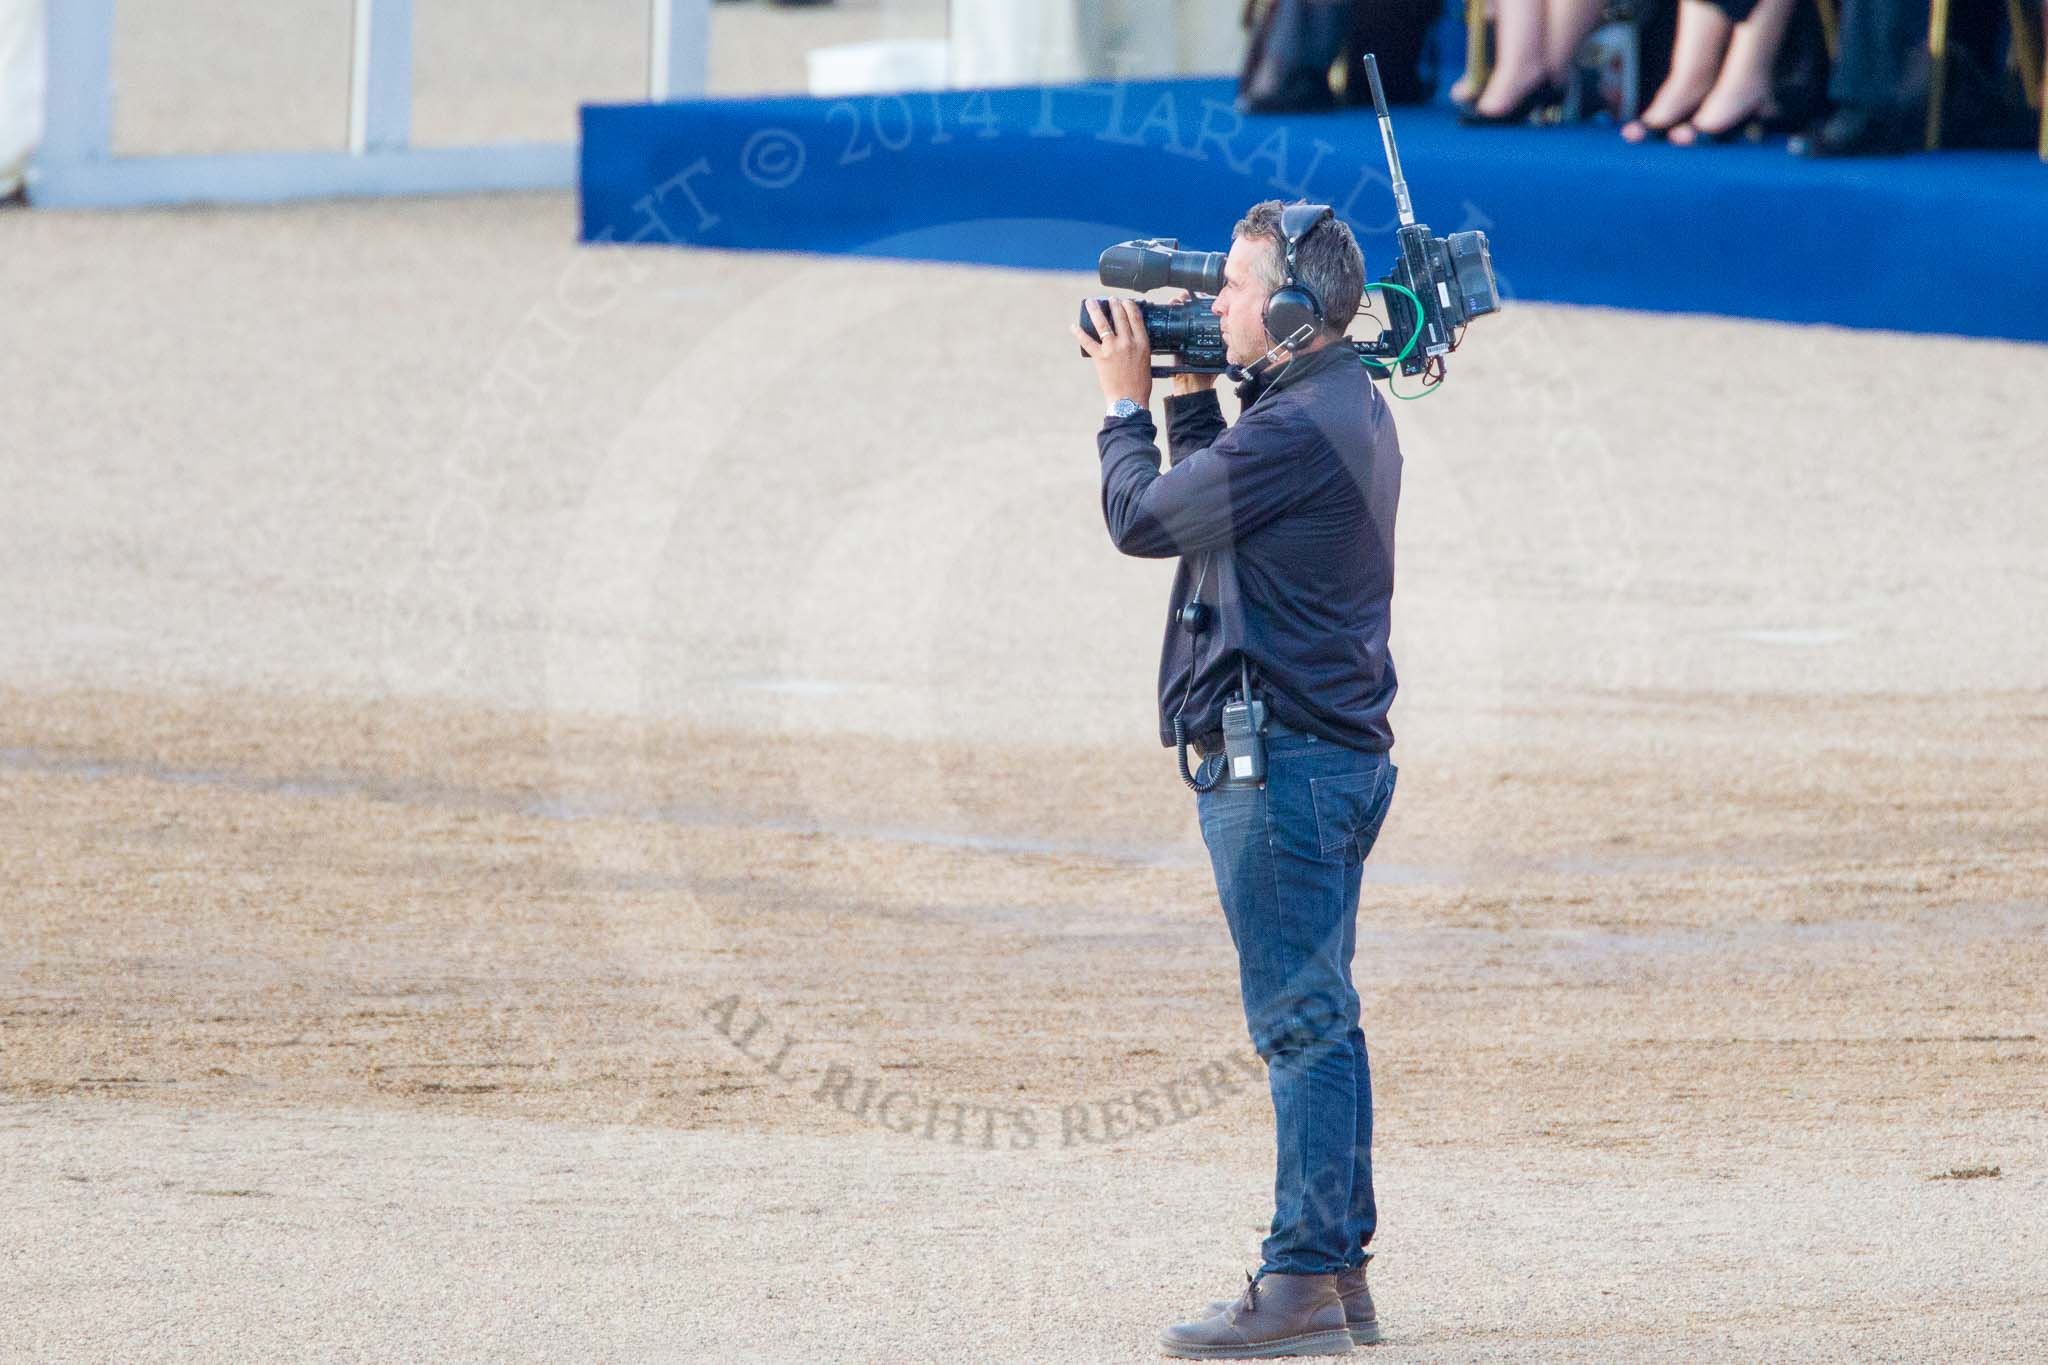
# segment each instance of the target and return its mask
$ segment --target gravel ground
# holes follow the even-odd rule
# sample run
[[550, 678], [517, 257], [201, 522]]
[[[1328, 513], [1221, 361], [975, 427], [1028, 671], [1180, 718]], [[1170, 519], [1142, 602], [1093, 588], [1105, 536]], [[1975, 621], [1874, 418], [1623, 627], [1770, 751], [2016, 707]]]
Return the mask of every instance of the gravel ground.
[[[1156, 1328], [1231, 1287], [1268, 1213], [1268, 1116], [1187, 799], [1149, 733], [1164, 567], [1115, 557], [1095, 507], [1092, 381], [1062, 331], [1087, 277], [778, 256], [578, 251], [565, 196], [116, 215], [0, 213], [0, 867], [0, 1162], [9, 1187], [0, 1359], [1146, 1360]], [[2025, 434], [2048, 426], [2040, 347], [1522, 304], [1474, 329], [1445, 394], [1399, 412], [1407, 452], [1397, 604], [1401, 794], [1371, 866], [1359, 966], [1380, 1106], [1382, 1352], [1407, 1359], [2039, 1359], [2048, 1346], [2041, 1224], [2048, 1209], [2048, 801], [2045, 467]], [[721, 6], [724, 25], [788, 19]], [[1147, 1091], [1170, 1121], [1132, 1124]]]
[[[1230, 1288], [1230, 1259], [1251, 1234], [1261, 1173], [1201, 1151], [1132, 1150], [1114, 1157], [965, 1153], [913, 1143], [363, 1112], [310, 1106], [288, 1116], [100, 1107], [38, 1103], [13, 1109], [3, 1130], [18, 1212], [35, 1247], [34, 1312], [10, 1322], [8, 1348], [34, 1359], [865, 1360], [1147, 1361], [1155, 1326]], [[1702, 1170], [1649, 1155], [1435, 1151], [1407, 1153], [1382, 1182], [1403, 1236], [1374, 1262], [1388, 1339], [1377, 1353], [1401, 1360], [2038, 1359], [2041, 1179], [1929, 1182], [1913, 1171], [1878, 1177], [1857, 1160], [1806, 1151], [1748, 1170]]]

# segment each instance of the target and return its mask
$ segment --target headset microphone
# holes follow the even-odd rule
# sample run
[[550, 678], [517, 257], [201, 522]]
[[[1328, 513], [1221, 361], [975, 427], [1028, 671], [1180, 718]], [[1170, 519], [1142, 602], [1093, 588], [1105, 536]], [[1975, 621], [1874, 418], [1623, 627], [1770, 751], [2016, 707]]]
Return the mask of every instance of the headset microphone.
[[1229, 366], [1227, 372], [1234, 382], [1262, 379], [1270, 366], [1283, 351], [1291, 352], [1314, 338], [1313, 325], [1304, 323], [1249, 366]]

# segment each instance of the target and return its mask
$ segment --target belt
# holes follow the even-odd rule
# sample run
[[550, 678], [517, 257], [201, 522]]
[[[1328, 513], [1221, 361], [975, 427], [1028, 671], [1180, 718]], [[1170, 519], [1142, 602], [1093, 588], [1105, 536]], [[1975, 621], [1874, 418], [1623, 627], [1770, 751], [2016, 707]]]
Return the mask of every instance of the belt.
[[[1220, 728], [1194, 738], [1192, 746], [1200, 757], [1205, 759], [1225, 752], [1223, 732]], [[1289, 737], [1303, 733], [1285, 725], [1271, 716], [1270, 712], [1261, 733], [1267, 739]]]

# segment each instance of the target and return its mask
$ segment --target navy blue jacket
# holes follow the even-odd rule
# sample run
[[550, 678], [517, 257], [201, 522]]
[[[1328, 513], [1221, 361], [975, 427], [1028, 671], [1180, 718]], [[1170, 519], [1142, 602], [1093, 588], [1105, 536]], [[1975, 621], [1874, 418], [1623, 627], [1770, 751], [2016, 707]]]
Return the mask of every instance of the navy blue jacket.
[[[1394, 573], [1394, 535], [1402, 459], [1389, 406], [1348, 346], [1339, 344], [1298, 357], [1265, 384], [1239, 390], [1248, 403], [1235, 426], [1227, 426], [1214, 392], [1167, 399], [1170, 465], [1163, 473], [1150, 412], [1104, 423], [1099, 439], [1105, 524], [1118, 549], [1134, 557], [1182, 556], [1174, 581], [1159, 674], [1161, 741], [1170, 746], [1177, 713], [1190, 740], [1219, 730], [1224, 702], [1238, 687], [1238, 651], [1249, 659], [1253, 683], [1280, 722], [1355, 749], [1381, 751], [1394, 743], [1388, 715], [1397, 687], [1388, 645]], [[1195, 636], [1180, 625], [1181, 609], [1200, 583], [1200, 600], [1213, 608], [1210, 628]]]

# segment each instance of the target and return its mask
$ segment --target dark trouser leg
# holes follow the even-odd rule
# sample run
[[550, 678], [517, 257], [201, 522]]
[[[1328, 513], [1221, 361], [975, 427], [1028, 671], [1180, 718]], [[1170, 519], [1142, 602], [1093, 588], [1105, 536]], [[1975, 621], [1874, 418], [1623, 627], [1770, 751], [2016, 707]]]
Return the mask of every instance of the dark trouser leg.
[[[1353, 1028], [1348, 1035], [1348, 1042], [1355, 1059], [1356, 1095], [1350, 1202], [1347, 1214], [1345, 1245], [1355, 1251], [1348, 1264], [1354, 1266], [1363, 1262], [1362, 1249], [1369, 1246], [1376, 1229], [1377, 1213], [1373, 1187], [1371, 1152], [1373, 1125], [1373, 1106], [1368, 1054], [1362, 1029]], [[1353, 912], [1348, 918], [1353, 926], [1345, 955], [1347, 963], [1352, 961], [1355, 942], [1355, 911], [1360, 881], [1354, 876], [1350, 890]]]
[[[1929, 7], [1923, 0], [1847, 0], [1842, 12], [1840, 52], [1828, 90], [1835, 104], [1917, 132], [1924, 117], [1930, 88]], [[2000, 71], [1997, 56], [2004, 50], [2005, 0], [1953, 0], [1948, 29], [1949, 76], [1945, 106], [1946, 141], [1964, 145], [2000, 142], [2009, 122], [2019, 116], [2013, 83]]]
[[1240, 108], [1262, 112], [1317, 111], [1335, 106], [1327, 74], [1341, 52], [1351, 18], [1346, 0], [1274, 0], [1251, 43], [1237, 89]]
[[1388, 102], [1395, 105], [1427, 102], [1438, 84], [1433, 62], [1425, 73], [1424, 58], [1429, 32], [1441, 15], [1443, 0], [1354, 0], [1344, 54], [1346, 71], [1345, 100], [1351, 104], [1370, 104], [1370, 89], [1363, 63], [1365, 53], [1374, 53]]
[[1238, 955], [1245, 1016], [1254, 1045], [1268, 1064], [1276, 1127], [1275, 1211], [1262, 1269], [1271, 1273], [1324, 1274], [1358, 1265], [1375, 1220], [1370, 1171], [1371, 1095], [1351, 964], [1362, 865], [1391, 799], [1395, 770], [1384, 755], [1362, 754], [1297, 735], [1270, 744], [1268, 783], [1261, 789], [1212, 791], [1199, 798], [1201, 825]]
[[1921, 0], [1847, 0], [1840, 15], [1840, 49], [1829, 87], [1830, 97], [1839, 105], [1858, 107], [1878, 115], [1902, 114], [1910, 100], [1909, 77], [1926, 42], [1929, 6]]

